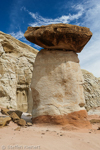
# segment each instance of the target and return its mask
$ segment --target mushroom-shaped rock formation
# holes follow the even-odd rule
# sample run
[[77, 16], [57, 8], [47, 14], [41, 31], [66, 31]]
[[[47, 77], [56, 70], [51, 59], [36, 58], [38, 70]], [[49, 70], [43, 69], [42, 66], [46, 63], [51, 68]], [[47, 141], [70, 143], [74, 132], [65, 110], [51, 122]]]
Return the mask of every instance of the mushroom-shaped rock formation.
[[85, 101], [83, 91], [83, 85], [84, 81], [80, 67], [79, 62], [78, 56], [77, 56], [76, 52], [80, 52], [92, 35], [88, 28], [71, 25], [65, 24], [54, 24], [56, 25], [51, 25], [39, 27], [29, 27], [27, 31], [25, 33], [25, 37], [30, 41], [39, 45], [40, 46], [44, 47], [37, 55], [34, 66], [33, 76], [31, 85], [33, 100], [33, 108], [32, 113], [33, 119], [33, 123], [42, 123], [65, 124], [69, 124], [74, 125], [78, 127], [90, 127], [90, 123], [87, 119], [87, 113], [84, 107], [85, 103]]
[[25, 34], [26, 39], [33, 43], [34, 43], [44, 48], [49, 49], [62, 49], [74, 51], [77, 53], [82, 51], [83, 48], [89, 40], [91, 38], [92, 34], [89, 28], [83, 27], [78, 26], [69, 24], [52, 24], [50, 25], [38, 27], [28, 27], [28, 29], [25, 33], [24, 36]]

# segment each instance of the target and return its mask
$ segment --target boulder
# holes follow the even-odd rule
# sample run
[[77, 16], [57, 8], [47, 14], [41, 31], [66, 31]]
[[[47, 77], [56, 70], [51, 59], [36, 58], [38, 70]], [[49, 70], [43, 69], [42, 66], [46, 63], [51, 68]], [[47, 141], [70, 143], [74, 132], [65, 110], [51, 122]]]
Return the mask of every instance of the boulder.
[[18, 110], [13, 111], [11, 110], [7, 112], [10, 116], [14, 111], [16, 113], [19, 118], [21, 118], [23, 112]]
[[9, 117], [0, 117], [0, 127], [3, 127], [9, 124], [11, 120], [11, 118]]
[[26, 112], [27, 110], [28, 103], [27, 102], [29, 97], [29, 90], [32, 76], [33, 66], [35, 59], [36, 55], [38, 52], [38, 51], [31, 47], [27, 45], [16, 39], [10, 35], [4, 33], [0, 31], [0, 106], [2, 107], [6, 107], [20, 110]]
[[18, 127], [13, 130], [15, 131], [20, 131], [21, 129], [21, 127]]
[[26, 125], [26, 121], [23, 119], [19, 119], [17, 122], [17, 124], [21, 126], [25, 126]]
[[27, 125], [28, 126], [32, 126], [33, 124], [31, 122], [27, 122], [26, 126]]
[[1, 108], [1, 113], [5, 115], [9, 115], [8, 114], [9, 109], [5, 108]]
[[46, 49], [54, 49], [69, 50], [77, 52], [81, 52], [83, 48], [90, 39], [92, 35], [92, 32], [88, 29], [90, 28], [82, 27], [78, 26], [69, 24], [65, 24], [59, 23], [61, 24], [53, 24], [45, 26], [37, 27], [28, 27], [28, 28], [24, 35], [28, 41], [29, 40], [31, 42], [36, 44]]
[[10, 115], [10, 116], [12, 120], [12, 121], [16, 123], [19, 119], [20, 121], [20, 119], [16, 113], [14, 112], [13, 111]]

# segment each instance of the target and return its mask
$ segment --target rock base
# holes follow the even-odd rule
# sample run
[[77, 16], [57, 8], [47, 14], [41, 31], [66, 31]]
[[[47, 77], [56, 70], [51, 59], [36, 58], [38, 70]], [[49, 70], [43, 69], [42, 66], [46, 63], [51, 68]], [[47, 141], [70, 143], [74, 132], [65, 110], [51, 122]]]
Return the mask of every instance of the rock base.
[[39, 116], [37, 117], [32, 119], [32, 123], [39, 124], [47, 123], [57, 125], [72, 125], [76, 127], [83, 128], [91, 128], [92, 126], [88, 120], [87, 119], [87, 114], [86, 110], [83, 110], [79, 111], [70, 113], [67, 115], [62, 115], [56, 116], [58, 115], [54, 116], [46, 115]]

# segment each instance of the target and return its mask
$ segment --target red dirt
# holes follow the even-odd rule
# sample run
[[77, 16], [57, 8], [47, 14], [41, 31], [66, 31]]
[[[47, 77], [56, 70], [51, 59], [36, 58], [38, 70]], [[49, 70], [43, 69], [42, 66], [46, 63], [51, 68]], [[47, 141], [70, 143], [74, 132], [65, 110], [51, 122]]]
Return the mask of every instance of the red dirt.
[[43, 123], [41, 124], [46, 123], [53, 124], [58, 125], [56, 124], [61, 125], [69, 125], [67, 124], [72, 125], [76, 126], [74, 127], [85, 128], [90, 128], [92, 127], [90, 123], [87, 118], [87, 114], [86, 110], [82, 110], [80, 111], [71, 113], [67, 115], [59, 116], [54, 116], [46, 115], [37, 117], [32, 119], [33, 124], [36, 123], [34, 124]]

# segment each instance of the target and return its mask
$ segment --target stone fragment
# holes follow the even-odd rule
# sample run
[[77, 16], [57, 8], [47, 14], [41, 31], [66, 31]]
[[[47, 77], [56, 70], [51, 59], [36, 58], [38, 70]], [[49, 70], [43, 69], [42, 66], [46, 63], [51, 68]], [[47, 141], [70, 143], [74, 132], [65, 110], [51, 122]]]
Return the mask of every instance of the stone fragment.
[[71, 130], [69, 131], [73, 130], [77, 130], [78, 128], [72, 125], [65, 125], [67, 126], [63, 126], [62, 129], [62, 130], [66, 130], [64, 131]]
[[26, 126], [27, 125], [28, 126], [32, 126], [33, 124], [31, 122], [27, 122]]
[[12, 118], [8, 117], [3, 118], [5, 117], [0, 117], [0, 127], [3, 127], [9, 124], [11, 120], [11, 119]]
[[23, 112], [18, 110], [12, 111], [13, 110], [7, 112], [10, 116], [14, 111], [16, 113], [19, 118], [21, 118]]
[[9, 115], [8, 114], [9, 109], [5, 108], [1, 108], [1, 113], [5, 115]]
[[25, 126], [26, 125], [26, 121], [23, 119], [19, 119], [17, 122], [17, 124], [21, 126]]
[[25, 36], [27, 40], [40, 46], [47, 49], [58, 49], [75, 51], [75, 52], [79, 53], [90, 39], [92, 35], [92, 32], [88, 29], [90, 28], [82, 27], [78, 26], [69, 24], [65, 24], [59, 23], [61, 24], [53, 24], [45, 26], [37, 27], [28, 27], [28, 28], [24, 35]]
[[17, 131], [20, 131], [21, 129], [21, 127], [18, 127], [13, 130]]
[[15, 124], [19, 119], [20, 121], [20, 119], [16, 113], [14, 112], [13, 111], [10, 115], [10, 116], [13, 122], [14, 120]]

